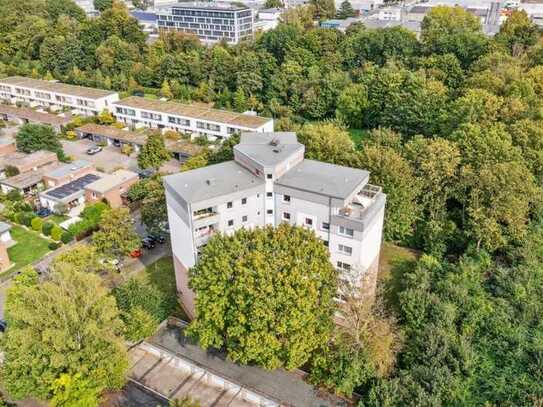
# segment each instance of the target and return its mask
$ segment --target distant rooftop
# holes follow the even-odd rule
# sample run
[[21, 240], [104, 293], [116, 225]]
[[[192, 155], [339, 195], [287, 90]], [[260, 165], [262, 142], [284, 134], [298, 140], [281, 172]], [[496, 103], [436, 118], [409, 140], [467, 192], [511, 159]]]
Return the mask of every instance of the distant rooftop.
[[43, 175], [53, 178], [61, 178], [71, 174], [78, 171], [83, 168], [87, 167], [91, 167], [94, 165], [89, 162], [84, 160], [77, 160], [70, 163], [65, 164]]
[[0, 80], [0, 84], [30, 88], [45, 91], [53, 92], [80, 97], [91, 99], [96, 99], [108, 96], [117, 93], [112, 91], [98, 89], [55, 82], [18, 76], [12, 76]]
[[277, 180], [276, 184], [288, 187], [300, 189], [305, 191], [329, 196], [341, 199], [346, 199], [360, 184], [369, 179], [369, 171], [358, 169], [305, 159], [301, 163], [292, 168]]
[[29, 171], [7, 178], [0, 180], [0, 184], [3, 184], [13, 188], [19, 189], [23, 189], [34, 186], [38, 184], [42, 181], [43, 175], [44, 173], [53, 169], [59, 165], [55, 162], [42, 167], [35, 171]]
[[198, 104], [185, 104], [169, 101], [154, 100], [136, 96], [131, 96], [114, 103], [117, 105], [140, 109], [149, 110], [156, 112], [198, 119], [253, 129], [257, 129], [273, 119], [267, 118], [229, 111], [216, 109]]
[[53, 152], [41, 150], [30, 154], [27, 154], [19, 152], [11, 154], [3, 158], [4, 165], [8, 165], [18, 167], [26, 167], [30, 165], [37, 167], [43, 166], [43, 165], [54, 162], [58, 162], [57, 154]]
[[156, 6], [157, 11], [158, 10], [166, 8], [184, 8], [193, 9], [214, 10], [237, 11], [249, 9], [249, 7], [238, 3], [218, 2], [183, 2], [174, 2]]
[[100, 125], [92, 123], [88, 123], [75, 129], [76, 131], [111, 138], [130, 143], [134, 143], [142, 146], [146, 143], [147, 135], [135, 132], [121, 129], [113, 126]]
[[272, 167], [282, 162], [293, 155], [296, 151], [304, 150], [304, 146], [297, 141], [296, 133], [290, 132], [280, 132], [262, 133], [258, 132], [256, 133], [242, 133], [240, 139], [240, 143], [235, 146], [235, 150], [252, 159], [264, 167]]
[[86, 185], [85, 189], [101, 193], [105, 193], [129, 180], [138, 178], [138, 174], [128, 170], [120, 169], [109, 175], [107, 175], [96, 181]]
[[62, 126], [68, 124], [72, 119], [71, 115], [65, 116], [61, 116], [44, 112], [39, 112], [33, 109], [25, 107], [18, 107], [4, 104], [0, 104], [0, 113], [17, 117], [21, 119], [26, 119], [30, 121], [38, 122], [43, 124], [58, 125]]
[[249, 189], [264, 184], [264, 180], [252, 174], [234, 161], [225, 162], [167, 176], [163, 178], [165, 184], [171, 188], [176, 192], [187, 202], [198, 202], [232, 193]]

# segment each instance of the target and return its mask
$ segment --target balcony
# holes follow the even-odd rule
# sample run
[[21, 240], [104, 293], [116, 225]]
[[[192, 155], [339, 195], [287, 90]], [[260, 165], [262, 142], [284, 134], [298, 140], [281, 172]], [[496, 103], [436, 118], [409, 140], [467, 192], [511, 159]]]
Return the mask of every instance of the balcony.
[[[384, 204], [385, 200], [385, 196], [382, 193], [382, 188], [377, 186], [366, 184], [362, 190], [358, 193], [348, 205], [338, 210], [334, 216], [339, 220], [343, 219], [363, 224], [367, 224]], [[355, 229], [360, 230], [360, 228], [356, 228]]]
[[211, 226], [200, 228], [200, 230], [195, 230], [194, 234], [195, 244], [198, 247], [202, 245], [207, 243], [207, 242], [216, 232], [217, 227], [215, 225], [211, 225]]

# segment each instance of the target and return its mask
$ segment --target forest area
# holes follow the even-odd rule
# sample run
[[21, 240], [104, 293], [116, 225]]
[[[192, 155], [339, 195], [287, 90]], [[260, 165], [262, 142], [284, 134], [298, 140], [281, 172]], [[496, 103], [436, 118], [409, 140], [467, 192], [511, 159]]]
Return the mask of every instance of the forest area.
[[[385, 350], [369, 346], [362, 350], [338, 346], [331, 360], [316, 362], [313, 380], [346, 395], [359, 393], [361, 406], [543, 405], [543, 128], [543, 34], [523, 12], [514, 12], [494, 38], [484, 36], [478, 19], [461, 8], [436, 7], [424, 18], [420, 38], [403, 28], [369, 29], [357, 23], [344, 32], [314, 27], [312, 6], [290, 9], [276, 29], [257, 35], [254, 41], [232, 46], [222, 43], [209, 47], [190, 36], [170, 33], [151, 43], [123, 5], [117, 2], [91, 20], [70, 0], [0, 0], [0, 76], [21, 75], [119, 91], [126, 95], [141, 92], [185, 102], [201, 102], [241, 112], [251, 109], [275, 119], [276, 131], [295, 131], [306, 148], [306, 158], [370, 170], [372, 184], [381, 185], [387, 195], [384, 240], [420, 252], [417, 262], [403, 272], [397, 291], [382, 304], [391, 328], [378, 330], [379, 335], [361, 339], [369, 344], [390, 340], [398, 344]], [[192, 168], [229, 159], [234, 141], [228, 142], [215, 155], [195, 157], [187, 165]], [[353, 143], [352, 131], [363, 134]]]

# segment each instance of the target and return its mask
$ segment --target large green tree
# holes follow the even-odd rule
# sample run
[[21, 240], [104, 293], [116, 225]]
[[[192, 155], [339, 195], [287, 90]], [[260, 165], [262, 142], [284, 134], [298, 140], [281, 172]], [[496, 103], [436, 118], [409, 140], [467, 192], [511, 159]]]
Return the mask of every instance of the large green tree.
[[99, 225], [99, 231], [95, 232], [92, 237], [92, 243], [99, 252], [116, 259], [120, 260], [134, 250], [140, 247], [140, 239], [135, 229], [134, 222], [127, 208], [108, 209], [102, 213]]
[[198, 338], [203, 347], [225, 348], [232, 360], [245, 364], [254, 363], [271, 369], [283, 366], [289, 369], [301, 366], [308, 361], [312, 352], [327, 343], [332, 329], [333, 300], [336, 290], [336, 272], [329, 261], [327, 249], [314, 233], [303, 228], [282, 224], [276, 228], [268, 227], [251, 230], [241, 229], [232, 236], [219, 235], [211, 239], [203, 250], [195, 267], [190, 270], [190, 285], [196, 294], [196, 318], [190, 326], [190, 334]]
[[164, 139], [162, 135], [158, 133], [154, 133], [148, 136], [146, 144], [142, 147], [138, 157], [138, 166], [145, 169], [150, 168], [157, 169], [166, 161], [171, 158], [171, 155], [165, 147]]
[[25, 124], [18, 130], [16, 137], [16, 144], [18, 149], [26, 153], [31, 153], [40, 150], [45, 150], [55, 152], [60, 159], [64, 158], [64, 154], [62, 146], [55, 132], [51, 126], [36, 124]]
[[[25, 271], [15, 279], [13, 287], [8, 290], [6, 306], [6, 316], [9, 327], [3, 339], [2, 347], [4, 358], [2, 369], [3, 384], [11, 396], [18, 399], [30, 397], [46, 400], [54, 395], [57, 400], [68, 390], [58, 380], [65, 381], [65, 374], [73, 380], [83, 380], [84, 398], [98, 399], [103, 390], [118, 390], [123, 386], [128, 363], [125, 346], [121, 337], [122, 325], [115, 302], [98, 276], [69, 269], [51, 273], [44, 282], [38, 283], [37, 274], [31, 269]], [[62, 405], [76, 405], [77, 401], [72, 398], [71, 403]]]

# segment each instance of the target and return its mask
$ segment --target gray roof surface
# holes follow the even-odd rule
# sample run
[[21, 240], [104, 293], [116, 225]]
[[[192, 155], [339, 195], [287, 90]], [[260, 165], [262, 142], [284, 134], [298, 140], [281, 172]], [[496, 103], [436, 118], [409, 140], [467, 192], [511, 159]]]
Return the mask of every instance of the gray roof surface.
[[305, 147], [297, 141], [296, 133], [290, 132], [280, 132], [262, 133], [242, 133], [239, 144], [235, 146], [235, 150], [249, 157], [253, 160], [265, 167], [272, 167], [284, 161], [296, 152]]
[[368, 180], [369, 176], [368, 171], [311, 160], [305, 159], [278, 179], [275, 184], [300, 189], [306, 191], [333, 197], [343, 199], [347, 198], [362, 183]]
[[88, 185], [100, 179], [100, 175], [96, 174], [87, 174], [68, 183], [53, 188], [42, 192], [42, 195], [51, 198], [55, 200], [64, 200], [69, 197], [83, 194], [84, 188]]
[[11, 225], [7, 223], [0, 221], [0, 233], [3, 233], [11, 229]]
[[267, 370], [253, 366], [242, 366], [229, 361], [222, 352], [215, 350], [204, 350], [185, 336], [180, 327], [173, 326], [164, 328], [147, 341], [152, 344], [161, 346], [180, 357], [186, 358], [213, 373], [241, 385], [253, 391], [281, 402], [282, 405], [301, 407], [324, 407], [346, 405], [343, 401], [331, 395], [318, 393], [316, 389], [302, 380], [299, 376], [281, 369]]
[[60, 178], [70, 174], [75, 171], [79, 170], [86, 167], [93, 166], [90, 162], [83, 160], [77, 160], [70, 163], [65, 164], [44, 175], [54, 178]]
[[175, 191], [187, 202], [197, 202], [252, 188], [265, 183], [265, 181], [252, 174], [234, 161], [229, 161], [223, 163], [212, 165], [197, 169], [167, 176], [163, 178], [165, 183]]

